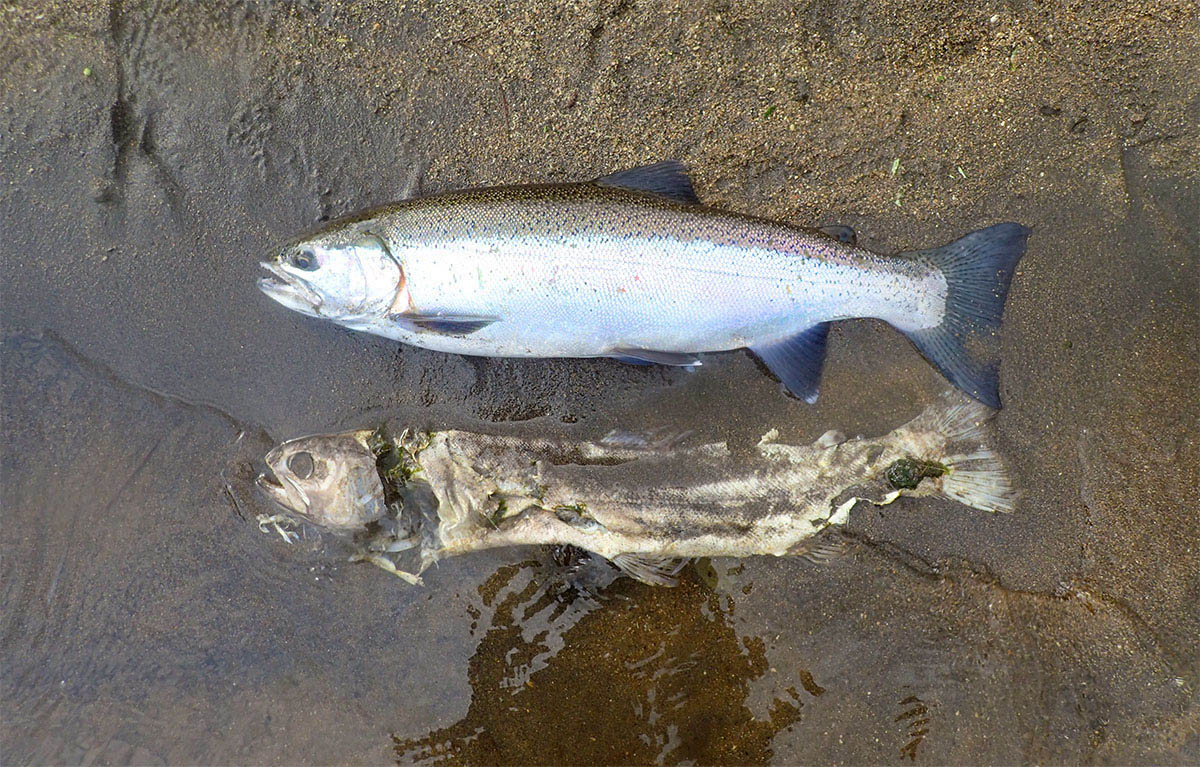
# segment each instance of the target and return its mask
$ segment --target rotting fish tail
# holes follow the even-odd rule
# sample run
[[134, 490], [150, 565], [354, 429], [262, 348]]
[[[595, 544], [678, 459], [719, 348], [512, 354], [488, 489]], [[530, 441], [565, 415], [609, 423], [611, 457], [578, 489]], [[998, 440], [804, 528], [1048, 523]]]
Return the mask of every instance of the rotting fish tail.
[[[1008, 513], [1014, 511], [1017, 494], [1006, 467], [994, 447], [995, 437], [991, 422], [995, 412], [976, 401], [970, 400], [955, 392], [949, 392], [895, 433], [899, 443], [911, 452], [916, 460], [913, 466], [892, 467], [888, 471], [917, 472], [914, 483], [927, 476], [935, 480], [928, 485], [939, 495], [984, 511]], [[909, 478], [889, 476], [894, 485]]]
[[1015, 507], [1016, 494], [1004, 465], [995, 452], [988, 448], [973, 454], [949, 456], [944, 462], [951, 471], [943, 478], [940, 494], [977, 509], [997, 513], [1011, 513]]

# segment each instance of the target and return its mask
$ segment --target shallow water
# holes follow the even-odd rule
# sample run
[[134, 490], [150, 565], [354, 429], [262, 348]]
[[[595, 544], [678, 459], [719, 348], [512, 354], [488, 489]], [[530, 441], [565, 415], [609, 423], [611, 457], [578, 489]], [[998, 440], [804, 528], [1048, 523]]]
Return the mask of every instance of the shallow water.
[[[1187, 5], [1091, 4], [1084, 10], [893, 2], [797, 7], [567, 5], [554, 12], [231, 2], [214, 6], [48, 3], [0, 9], [0, 226], [3, 393], [0, 734], [3, 763], [744, 763], [1017, 762], [1195, 763], [1199, 758], [1200, 516], [1200, 375], [1198, 15]], [[1002, 219], [1035, 228], [1006, 313], [999, 440], [1023, 494], [1016, 514], [997, 518], [947, 502], [906, 500], [851, 515], [852, 553], [828, 565], [764, 558], [699, 562], [676, 589], [655, 589], [546, 551], [494, 551], [443, 562], [416, 590], [372, 567], [344, 563], [315, 535], [291, 546], [253, 521], [266, 504], [251, 491], [252, 460], [280, 438], [381, 422], [593, 437], [613, 428], [695, 430], [701, 438], [749, 443], [774, 426], [787, 441], [810, 441], [827, 429], [878, 435], [916, 415], [945, 384], [895, 331], [867, 321], [837, 326], [818, 406], [793, 401], [743, 353], [711, 355], [697, 374], [601, 361], [476, 360], [403, 347], [291, 315], [255, 290], [256, 254], [316, 221], [401, 195], [477, 184], [583, 178], [667, 156], [687, 160], [706, 201], [811, 224], [852, 223], [865, 245], [887, 251], [934, 244]]]

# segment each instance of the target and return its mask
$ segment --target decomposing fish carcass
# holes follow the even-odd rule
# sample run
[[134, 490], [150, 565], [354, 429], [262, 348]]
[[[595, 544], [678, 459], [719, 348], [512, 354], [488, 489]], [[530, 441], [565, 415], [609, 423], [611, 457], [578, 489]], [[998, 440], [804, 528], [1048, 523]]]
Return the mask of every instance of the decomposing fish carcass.
[[[264, 457], [270, 471], [258, 477], [258, 484], [284, 512], [263, 522], [303, 521], [351, 539], [363, 558], [416, 584], [427, 566], [442, 558], [493, 547], [546, 544], [572, 545], [605, 557], [634, 578], [653, 584], [669, 585], [681, 562], [693, 557], [826, 556], [833, 547], [826, 530], [844, 524], [857, 500], [886, 505], [901, 495], [948, 497], [984, 512], [1012, 511], [1014, 491], [990, 438], [989, 409], [958, 394], [948, 394], [908, 423], [881, 437], [848, 439], [832, 430], [807, 447], [780, 444], [770, 432], [748, 451], [733, 451], [724, 443], [694, 445], [615, 432], [596, 442], [525, 438], [460, 431], [406, 431], [394, 440], [369, 430], [306, 437], [282, 443]], [[416, 569], [401, 570], [397, 556], [416, 549]]]

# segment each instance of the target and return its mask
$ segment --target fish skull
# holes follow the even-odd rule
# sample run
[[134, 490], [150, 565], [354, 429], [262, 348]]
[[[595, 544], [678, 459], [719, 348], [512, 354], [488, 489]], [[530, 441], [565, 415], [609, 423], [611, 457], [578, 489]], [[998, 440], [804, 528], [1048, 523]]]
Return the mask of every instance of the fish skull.
[[383, 486], [376, 467], [376, 460], [367, 443], [371, 431], [357, 431], [339, 434], [310, 436], [287, 441], [268, 452], [264, 459], [270, 472], [259, 475], [256, 481], [262, 491], [288, 512], [326, 530], [344, 533], [357, 532], [387, 513]]

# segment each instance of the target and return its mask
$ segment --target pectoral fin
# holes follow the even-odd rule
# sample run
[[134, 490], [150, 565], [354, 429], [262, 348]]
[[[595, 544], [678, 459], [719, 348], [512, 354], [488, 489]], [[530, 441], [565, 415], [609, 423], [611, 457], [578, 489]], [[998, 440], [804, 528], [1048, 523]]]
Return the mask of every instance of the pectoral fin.
[[785, 386], [789, 392], [812, 404], [817, 400], [820, 379], [824, 363], [829, 323], [820, 323], [794, 336], [771, 344], [752, 346], [751, 350]]
[[445, 335], [458, 336], [471, 334], [497, 321], [495, 317], [472, 315], [426, 314], [393, 314], [388, 317], [390, 322], [411, 331], [433, 332]]
[[664, 586], [670, 587], [678, 584], [676, 576], [686, 564], [686, 560], [660, 556], [641, 554], [620, 554], [612, 558], [612, 563], [631, 577], [649, 585]]

